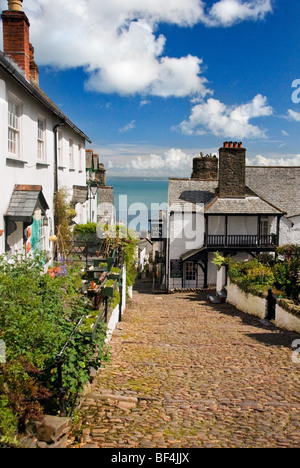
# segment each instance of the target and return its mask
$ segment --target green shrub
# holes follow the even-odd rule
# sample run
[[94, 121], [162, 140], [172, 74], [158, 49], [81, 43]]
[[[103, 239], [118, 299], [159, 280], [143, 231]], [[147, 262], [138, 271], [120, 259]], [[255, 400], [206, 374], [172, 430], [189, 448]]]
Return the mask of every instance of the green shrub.
[[[78, 331], [69, 339], [81, 318], [87, 314], [84, 298], [80, 292], [82, 282], [80, 266], [65, 263], [54, 269], [55, 273], [44, 274], [44, 259], [42, 255], [31, 258], [24, 255], [15, 256], [9, 264], [4, 256], [0, 258], [0, 338], [4, 341], [6, 348], [6, 362], [0, 365], [0, 393], [3, 397], [1, 404], [5, 408], [4, 415], [0, 416], [1, 439], [11, 438], [12, 428], [16, 431], [32, 418], [37, 419], [42, 417], [44, 410], [38, 400], [48, 398], [57, 392], [57, 374], [55, 368], [48, 372], [41, 372], [53, 364], [66, 343], [68, 343], [62, 356], [63, 362], [63, 384], [67, 399], [70, 403], [89, 379], [89, 367], [99, 367], [100, 361], [105, 359], [106, 353], [104, 348], [105, 332], [100, 326], [96, 341], [90, 342]], [[51, 400], [50, 408], [55, 414], [58, 410], [57, 400]]]
[[232, 281], [237, 284], [246, 292], [250, 292], [250, 290], [261, 291], [265, 291], [269, 287], [273, 285], [274, 281], [274, 275], [271, 267], [262, 264], [255, 259], [251, 261], [245, 262], [239, 262], [231, 263], [229, 269], [229, 276]]

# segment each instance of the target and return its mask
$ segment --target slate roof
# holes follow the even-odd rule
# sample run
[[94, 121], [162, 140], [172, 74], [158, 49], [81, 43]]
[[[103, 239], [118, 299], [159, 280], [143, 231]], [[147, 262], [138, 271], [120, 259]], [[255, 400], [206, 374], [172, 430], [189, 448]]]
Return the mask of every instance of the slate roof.
[[272, 205], [256, 195], [257, 194], [252, 193], [244, 198], [235, 199], [231, 198], [221, 198], [217, 197], [205, 207], [205, 213], [210, 214], [227, 214], [231, 215], [240, 214], [246, 214], [250, 215], [254, 214], [273, 215], [281, 215], [285, 213], [276, 207]]
[[9, 218], [15, 221], [20, 221], [31, 222], [33, 214], [35, 209], [39, 207], [44, 214], [49, 207], [46, 202], [42, 192], [42, 186], [16, 185], [13, 192], [9, 205], [8, 209], [5, 215]]
[[169, 181], [169, 205], [171, 210], [182, 210], [185, 205], [190, 204], [190, 210], [196, 210], [196, 204], [206, 204], [211, 201], [215, 198], [215, 192], [218, 186], [218, 181], [206, 181], [190, 179], [178, 179], [171, 178]]
[[300, 214], [300, 167], [286, 167], [282, 166], [278, 167], [267, 166], [269, 167], [250, 166], [246, 168], [246, 179], [247, 185], [253, 189], [259, 196], [277, 206], [285, 212], [287, 213], [287, 217], [296, 216]]
[[288, 217], [300, 215], [300, 167], [288, 167], [284, 166], [276, 167], [247, 166], [246, 169], [246, 177], [247, 191], [246, 198], [232, 199], [225, 199], [219, 198], [217, 193], [218, 185], [218, 180], [210, 181], [190, 179], [169, 178], [169, 204], [174, 206], [179, 210], [183, 209], [184, 203], [190, 203], [190, 210], [196, 210], [196, 204], [205, 204], [205, 213], [214, 214], [270, 214], [268, 215], [284, 214]]
[[83, 133], [58, 107], [44, 92], [32, 79], [30, 82], [27, 81], [16, 64], [11, 60], [2, 52], [0, 50], [0, 68], [4, 70], [26, 90], [32, 96], [44, 106], [52, 113], [57, 116], [77, 133], [91, 144], [91, 141], [88, 136]]

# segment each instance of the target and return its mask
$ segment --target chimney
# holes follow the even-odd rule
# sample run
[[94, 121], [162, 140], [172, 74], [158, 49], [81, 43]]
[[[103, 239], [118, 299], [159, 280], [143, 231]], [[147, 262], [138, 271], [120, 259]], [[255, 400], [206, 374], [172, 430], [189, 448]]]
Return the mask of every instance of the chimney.
[[242, 142], [224, 142], [223, 147], [219, 149], [219, 196], [222, 198], [244, 198], [246, 192], [245, 177], [246, 155], [246, 149], [242, 147]]
[[31, 77], [38, 85], [38, 77], [39, 71], [34, 61], [34, 50], [29, 40], [29, 33], [30, 23], [25, 13], [23, 12], [22, 7], [23, 0], [8, 0], [8, 10], [3, 11], [1, 16], [3, 24], [3, 43], [4, 53], [12, 60], [24, 71], [25, 77], [29, 82]]
[[218, 180], [218, 160], [216, 156], [208, 155], [203, 157], [203, 153], [200, 153], [200, 156], [193, 159], [193, 172], [191, 177], [192, 179], [207, 180]]
[[97, 171], [95, 174], [95, 179], [97, 183], [101, 186], [106, 186], [106, 170], [103, 164], [101, 163], [100, 163]]
[[30, 42], [30, 76], [33, 81], [38, 85], [39, 85], [39, 69], [34, 59], [34, 48]]

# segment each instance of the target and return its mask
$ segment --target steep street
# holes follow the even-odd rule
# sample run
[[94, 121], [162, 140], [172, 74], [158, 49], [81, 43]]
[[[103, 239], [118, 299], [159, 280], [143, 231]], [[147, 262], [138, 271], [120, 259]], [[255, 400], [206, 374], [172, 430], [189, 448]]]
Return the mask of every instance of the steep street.
[[299, 379], [300, 365], [292, 361], [292, 343], [299, 335], [272, 327], [265, 326], [257, 319], [244, 314], [227, 304], [214, 305], [208, 302], [204, 293], [193, 292], [170, 295], [151, 294], [146, 285], [140, 284], [112, 338], [111, 345], [111, 363], [98, 372], [93, 384], [92, 393], [85, 398], [81, 408], [81, 443], [74, 442], [74, 447], [97, 448], [194, 448], [208, 447], [235, 448], [300, 447], [300, 384]]

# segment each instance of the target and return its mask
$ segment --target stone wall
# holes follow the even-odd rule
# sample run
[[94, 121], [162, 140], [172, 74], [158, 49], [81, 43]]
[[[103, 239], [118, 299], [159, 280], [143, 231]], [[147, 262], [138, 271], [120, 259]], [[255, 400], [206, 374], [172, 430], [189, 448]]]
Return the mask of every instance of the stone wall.
[[[228, 279], [228, 284], [226, 288], [227, 292], [227, 302], [229, 303], [241, 311], [257, 317], [261, 319], [265, 319], [267, 315], [267, 299], [249, 293], [247, 294], [242, 291], [238, 286], [234, 284]], [[300, 333], [300, 317], [293, 314], [284, 309], [278, 300], [275, 311], [275, 319], [274, 324], [280, 328]]]
[[228, 279], [227, 292], [227, 301], [239, 310], [241, 311], [257, 317], [261, 319], [265, 319], [267, 311], [266, 303], [266, 299], [243, 292], [238, 286], [233, 283]]
[[192, 179], [209, 180], [218, 180], [218, 161], [217, 157], [213, 156], [205, 156], [205, 157], [201, 154], [200, 156], [193, 159], [193, 172], [191, 177]]
[[245, 177], [246, 155], [246, 149], [239, 147], [224, 147], [219, 149], [219, 196], [223, 198], [236, 198], [245, 196]]

